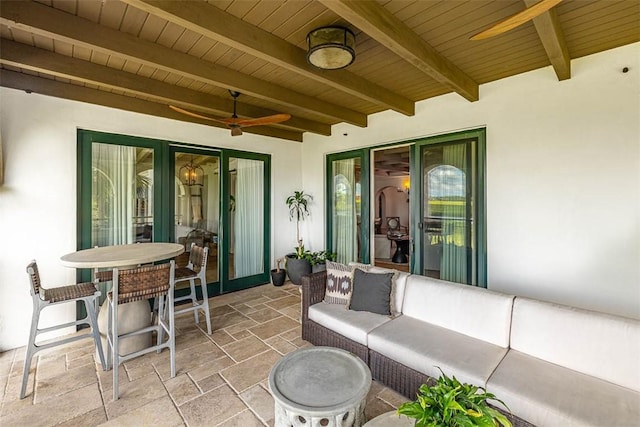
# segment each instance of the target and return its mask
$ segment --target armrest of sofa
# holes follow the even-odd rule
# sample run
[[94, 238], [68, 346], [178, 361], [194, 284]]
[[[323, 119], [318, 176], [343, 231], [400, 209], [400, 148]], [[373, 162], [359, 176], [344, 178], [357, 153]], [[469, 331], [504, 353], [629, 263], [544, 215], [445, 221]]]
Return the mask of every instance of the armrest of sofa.
[[308, 310], [311, 305], [321, 302], [324, 299], [326, 286], [326, 279], [327, 275], [326, 270], [303, 276], [301, 280], [302, 292], [302, 318], [303, 322], [308, 320]]

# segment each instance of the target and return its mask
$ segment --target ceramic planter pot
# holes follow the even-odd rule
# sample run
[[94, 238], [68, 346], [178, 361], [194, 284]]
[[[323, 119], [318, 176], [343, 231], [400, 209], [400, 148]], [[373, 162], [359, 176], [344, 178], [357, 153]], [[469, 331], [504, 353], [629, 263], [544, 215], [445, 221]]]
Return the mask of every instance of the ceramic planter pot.
[[286, 270], [284, 269], [280, 269], [279, 271], [276, 269], [272, 269], [271, 272], [271, 276], [272, 284], [275, 286], [281, 286], [283, 285], [286, 278]]
[[312, 273], [314, 273], [327, 270], [326, 269], [326, 263], [318, 263], [312, 266]]
[[286, 264], [287, 273], [291, 282], [296, 285], [301, 285], [301, 280], [302, 276], [310, 274], [312, 272], [312, 268], [311, 264], [308, 260], [304, 259], [291, 258], [287, 255]]

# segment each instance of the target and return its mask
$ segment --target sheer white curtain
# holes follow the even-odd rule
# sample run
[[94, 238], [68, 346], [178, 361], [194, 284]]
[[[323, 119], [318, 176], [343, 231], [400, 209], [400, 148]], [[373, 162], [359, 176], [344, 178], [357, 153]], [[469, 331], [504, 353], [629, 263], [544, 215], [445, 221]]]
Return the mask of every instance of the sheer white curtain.
[[262, 161], [243, 159], [238, 158], [237, 163], [237, 174], [235, 192], [235, 210], [234, 214], [235, 226], [234, 260], [235, 266], [235, 278], [258, 274], [263, 272], [263, 237], [264, 223], [263, 210], [264, 206], [263, 193], [263, 187], [264, 165]]
[[442, 250], [441, 279], [461, 283], [468, 283], [467, 264], [466, 227], [468, 227], [464, 203], [466, 203], [466, 173], [468, 166], [466, 160], [467, 144], [454, 144], [443, 147], [443, 164], [455, 167], [455, 173], [450, 173], [445, 176], [445, 182], [442, 188], [443, 192], [443, 198], [449, 202], [444, 204], [442, 226], [444, 238]]
[[346, 263], [358, 260], [357, 229], [357, 219], [355, 181], [355, 159], [345, 159], [333, 162], [334, 169], [333, 188], [334, 199], [333, 202], [333, 246], [337, 254], [337, 262]]
[[92, 245], [102, 246], [133, 243], [134, 239], [133, 218], [135, 214], [136, 182], [136, 173], [135, 168], [136, 152], [134, 147], [95, 143], [92, 146], [92, 172], [93, 176], [92, 197], [92, 220], [93, 226]]

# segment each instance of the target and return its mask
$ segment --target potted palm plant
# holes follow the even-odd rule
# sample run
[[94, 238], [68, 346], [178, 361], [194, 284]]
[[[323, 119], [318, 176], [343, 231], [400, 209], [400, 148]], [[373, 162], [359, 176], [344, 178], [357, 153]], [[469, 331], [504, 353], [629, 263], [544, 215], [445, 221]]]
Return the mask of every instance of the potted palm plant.
[[462, 384], [454, 377], [450, 378], [441, 371], [442, 376], [437, 379], [435, 384], [431, 386], [425, 384], [421, 385], [415, 401], [406, 402], [398, 407], [397, 413], [415, 419], [415, 427], [440, 426], [494, 426], [511, 427], [511, 422], [501, 413], [487, 404], [487, 400], [493, 400], [501, 404], [508, 409], [505, 404], [491, 393], [487, 393], [484, 388], [471, 385], [466, 383]]
[[309, 251], [305, 251], [303, 240], [300, 236], [300, 222], [310, 215], [309, 204], [313, 200], [312, 196], [301, 191], [296, 191], [286, 199], [286, 203], [289, 208], [289, 214], [290, 220], [296, 220], [296, 237], [297, 245], [294, 253], [288, 254], [286, 266], [289, 278], [293, 284], [300, 285], [302, 276], [311, 273], [312, 268], [308, 258]]

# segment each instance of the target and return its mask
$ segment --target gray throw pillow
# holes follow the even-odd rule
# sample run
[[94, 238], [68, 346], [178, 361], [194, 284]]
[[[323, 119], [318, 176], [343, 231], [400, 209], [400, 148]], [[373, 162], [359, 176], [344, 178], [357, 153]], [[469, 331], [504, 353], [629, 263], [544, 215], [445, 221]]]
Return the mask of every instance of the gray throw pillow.
[[386, 273], [382, 274], [376, 273], [369, 273], [356, 268], [354, 272], [353, 289], [349, 306], [349, 310], [360, 311], [367, 311], [383, 315], [391, 315], [390, 306], [390, 302], [392, 286], [392, 280], [395, 273]]

